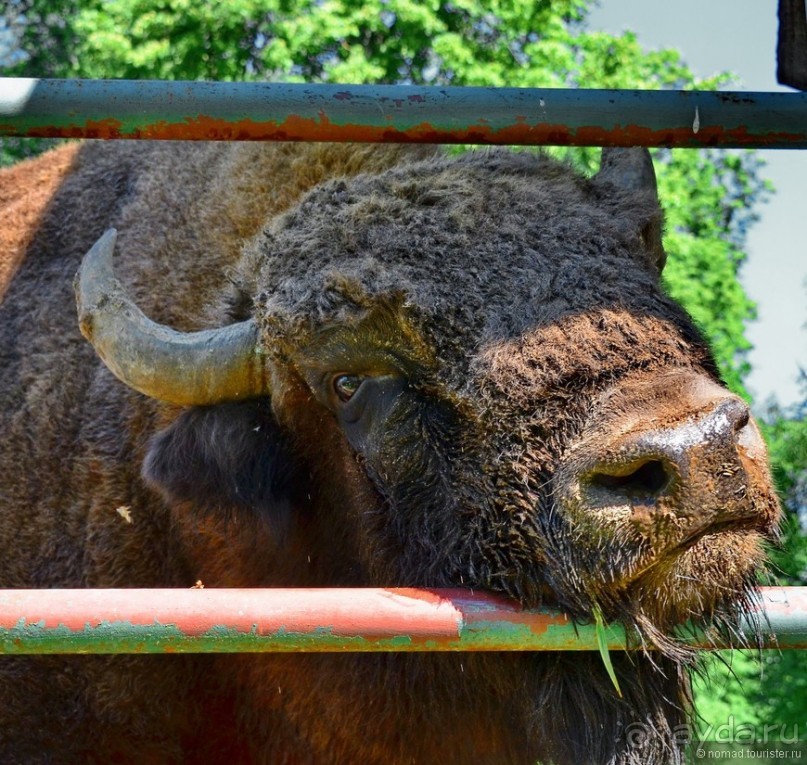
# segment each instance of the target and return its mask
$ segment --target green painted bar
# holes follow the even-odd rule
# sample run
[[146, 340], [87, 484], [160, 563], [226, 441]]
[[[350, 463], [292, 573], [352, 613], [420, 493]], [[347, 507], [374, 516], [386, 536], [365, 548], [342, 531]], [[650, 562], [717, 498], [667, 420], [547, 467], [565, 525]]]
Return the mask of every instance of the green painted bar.
[[349, 141], [532, 145], [724, 147], [761, 148], [807, 148], [807, 93], [756, 93], [734, 92], [487, 88], [260, 83], [99, 80], [47, 80], [0, 78], [0, 135], [38, 137], [233, 140]]
[[[216, 653], [251, 652], [514, 651], [598, 650], [596, 630], [593, 624], [576, 624], [563, 614], [549, 609], [526, 610], [503, 598], [461, 590], [367, 589], [326, 589], [0, 590], [0, 654]], [[760, 622], [761, 648], [807, 649], [807, 588], [762, 588], [759, 609], [742, 627], [749, 648], [757, 646], [752, 620]], [[682, 629], [680, 637], [686, 644], [711, 649], [730, 646], [726, 640]], [[621, 626], [607, 626], [605, 638], [611, 651], [636, 648]]]

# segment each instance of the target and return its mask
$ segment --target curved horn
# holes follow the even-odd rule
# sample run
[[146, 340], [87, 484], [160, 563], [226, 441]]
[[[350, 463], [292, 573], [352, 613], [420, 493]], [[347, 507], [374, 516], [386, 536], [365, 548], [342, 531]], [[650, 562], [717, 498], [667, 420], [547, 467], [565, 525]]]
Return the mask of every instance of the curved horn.
[[86, 254], [74, 281], [80, 329], [112, 373], [128, 386], [152, 398], [179, 405], [201, 405], [265, 395], [269, 392], [262, 357], [258, 349], [258, 331], [254, 319], [217, 329], [186, 333], [176, 331], [148, 319], [128, 297], [113, 271], [112, 260], [117, 233], [115, 229], [109, 229]]

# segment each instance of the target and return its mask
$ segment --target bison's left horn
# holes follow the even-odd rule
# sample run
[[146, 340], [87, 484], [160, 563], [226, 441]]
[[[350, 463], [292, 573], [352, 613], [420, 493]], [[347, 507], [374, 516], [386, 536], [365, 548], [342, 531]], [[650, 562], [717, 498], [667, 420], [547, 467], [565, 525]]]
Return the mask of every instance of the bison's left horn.
[[258, 344], [258, 331], [254, 319], [212, 330], [185, 333], [176, 331], [148, 319], [128, 297], [113, 271], [112, 259], [117, 233], [111, 228], [95, 244], [85, 256], [74, 281], [80, 329], [112, 373], [128, 386], [152, 398], [179, 405], [202, 405], [254, 397], [268, 393], [264, 363]]

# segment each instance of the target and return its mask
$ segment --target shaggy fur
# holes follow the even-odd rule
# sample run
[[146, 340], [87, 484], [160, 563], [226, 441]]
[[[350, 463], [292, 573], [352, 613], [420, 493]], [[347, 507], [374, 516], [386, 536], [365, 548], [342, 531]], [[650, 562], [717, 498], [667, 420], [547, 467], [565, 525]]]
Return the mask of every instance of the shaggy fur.
[[23, 258], [39, 220], [45, 213], [49, 202], [71, 167], [79, 145], [71, 144], [44, 156], [3, 171], [3, 181], [0, 185], [0, 301]]
[[[503, 592], [530, 606], [547, 601], [586, 619], [595, 607], [635, 628], [651, 653], [613, 656], [623, 695], [618, 698], [598, 656], [550, 654], [7, 658], [0, 660], [0, 761], [11, 763], [191, 763], [497, 765], [680, 762], [674, 728], [686, 719], [688, 655], [668, 634], [684, 618], [737, 619], [763, 558], [760, 540], [773, 535], [778, 513], [763, 457], [745, 454], [734, 437], [699, 456], [709, 467], [681, 477], [653, 514], [616, 520], [579, 499], [579, 469], [598, 454], [623, 453], [650, 427], [660, 431], [707, 415], [723, 397], [709, 350], [686, 315], [658, 287], [660, 213], [654, 196], [583, 178], [545, 157], [487, 150], [448, 160], [430, 149], [384, 147], [143, 144], [82, 145], [44, 214], [25, 217], [27, 252], [0, 311], [0, 587], [31, 587], [226, 586], [469, 586]], [[148, 317], [186, 331], [257, 317], [272, 384], [272, 398], [183, 411], [143, 398], [114, 379], [78, 334], [70, 281], [84, 252], [113, 224], [119, 231], [115, 270]], [[364, 391], [342, 406], [329, 383], [336, 373], [364, 376]], [[635, 723], [647, 726], [650, 737], [639, 745], [627, 733]], [[706, 475], [726, 466], [730, 476], [708, 484]], [[131, 525], [115, 511], [128, 506]]]

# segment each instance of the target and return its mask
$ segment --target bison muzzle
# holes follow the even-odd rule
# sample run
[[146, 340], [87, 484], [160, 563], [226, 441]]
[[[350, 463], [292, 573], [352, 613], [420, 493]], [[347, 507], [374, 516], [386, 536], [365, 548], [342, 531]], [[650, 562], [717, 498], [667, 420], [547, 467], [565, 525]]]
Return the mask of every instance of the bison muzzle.
[[[4, 261], [15, 274], [1, 306], [0, 382], [0, 587], [15, 587], [284, 586], [468, 587], [502, 593], [530, 607], [548, 603], [584, 621], [599, 613], [632, 629], [639, 650], [612, 656], [621, 696], [596, 654], [531, 653], [4, 658], [0, 663], [0, 760], [4, 763], [270, 763], [274, 765], [505, 765], [681, 763], [694, 653], [674, 637], [682, 621], [732, 630], [753, 600], [766, 542], [775, 539], [778, 514], [764, 444], [744, 402], [724, 389], [708, 346], [688, 316], [659, 287], [665, 256], [652, 162], [645, 150], [604, 149], [600, 173], [589, 179], [540, 154], [486, 150], [449, 158], [430, 148], [336, 146], [129, 144], [67, 146], [28, 164], [41, 201]], [[73, 312], [70, 280], [85, 252], [76, 285], [81, 339]], [[35, 195], [20, 189], [20, 203], [33, 209]]]

